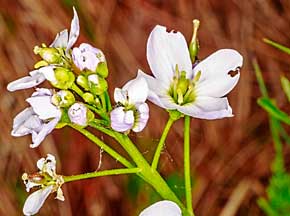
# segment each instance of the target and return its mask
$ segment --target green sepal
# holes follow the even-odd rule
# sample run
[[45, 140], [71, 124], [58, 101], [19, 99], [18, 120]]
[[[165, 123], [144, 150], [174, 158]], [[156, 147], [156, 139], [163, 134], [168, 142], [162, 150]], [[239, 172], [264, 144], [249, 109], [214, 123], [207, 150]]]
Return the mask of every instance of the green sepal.
[[107, 63], [105, 62], [100, 62], [97, 67], [96, 69], [96, 73], [100, 76], [104, 78], [106, 78], [108, 75], [108, 70]]
[[167, 111], [169, 114], [170, 118], [174, 120], [175, 121], [185, 116], [183, 115], [185, 114], [183, 114], [177, 110], [167, 110]]

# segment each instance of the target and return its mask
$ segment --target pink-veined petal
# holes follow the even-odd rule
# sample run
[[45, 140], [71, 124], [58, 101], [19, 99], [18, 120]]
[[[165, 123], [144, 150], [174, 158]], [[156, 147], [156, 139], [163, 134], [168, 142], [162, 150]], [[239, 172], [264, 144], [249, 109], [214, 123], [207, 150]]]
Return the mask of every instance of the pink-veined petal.
[[111, 127], [116, 131], [120, 132], [124, 132], [131, 129], [133, 127], [134, 123], [134, 114], [132, 110], [126, 111], [125, 112], [124, 107], [118, 107], [114, 109], [113, 109], [110, 114], [111, 123]]

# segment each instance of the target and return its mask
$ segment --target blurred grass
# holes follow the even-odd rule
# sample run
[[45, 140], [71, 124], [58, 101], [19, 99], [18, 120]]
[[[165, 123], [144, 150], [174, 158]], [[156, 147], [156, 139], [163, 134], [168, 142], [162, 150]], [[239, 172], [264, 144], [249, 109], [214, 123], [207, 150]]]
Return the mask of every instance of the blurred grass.
[[[95, 170], [98, 166], [100, 152], [95, 146], [88, 142], [80, 135], [68, 129], [55, 130], [38, 149], [29, 149], [30, 137], [14, 138], [9, 135], [13, 117], [27, 105], [23, 99], [31, 94], [31, 89], [11, 94], [6, 91], [7, 83], [26, 74], [33, 66], [37, 58], [32, 51], [34, 46], [44, 42], [48, 44], [54, 39], [56, 33], [69, 26], [72, 15], [72, 5], [76, 6], [81, 20], [81, 35], [77, 43], [88, 42], [103, 50], [106, 55], [110, 71], [109, 79], [111, 96], [115, 86], [121, 86], [129, 79], [133, 78], [138, 68], [150, 73], [146, 60], [146, 41], [151, 30], [158, 23], [180, 31], [190, 40], [192, 28], [192, 18], [200, 19], [199, 39], [201, 46], [200, 59], [221, 48], [234, 48], [241, 52], [244, 57], [244, 64], [239, 84], [229, 96], [235, 118], [212, 121], [193, 120], [191, 129], [192, 145], [191, 165], [192, 173], [196, 173], [196, 182], [193, 194], [194, 207], [197, 215], [203, 216], [220, 215], [226, 216], [263, 215], [255, 201], [259, 196], [264, 194], [270, 173], [270, 164], [274, 156], [271, 138], [268, 127], [267, 114], [256, 105], [256, 100], [260, 95], [251, 64], [251, 60], [255, 57], [259, 60], [270, 96], [282, 110], [289, 111], [285, 95], [281, 94], [280, 75], [289, 76], [289, 67], [290, 57], [268, 46], [261, 39], [266, 37], [289, 47], [290, 2], [286, 0], [256, 0], [248, 1], [226, 0], [217, 1], [213, 0], [196, 1], [128, 0], [119, 1], [115, 0], [50, 1], [16, 0], [12, 1], [2, 0], [0, 4], [0, 125], [1, 129], [0, 146], [0, 215], [20, 215], [23, 200], [27, 195], [20, 180], [22, 172], [35, 172], [35, 161], [47, 153], [54, 153], [59, 158], [58, 171], [67, 175]], [[126, 187], [129, 177], [107, 177], [71, 183], [64, 186], [66, 202], [58, 202], [51, 196], [40, 211], [40, 215], [135, 215], [137, 211], [149, 204], [149, 200], [142, 194], [132, 201], [128, 196]], [[162, 174], [166, 177], [175, 172], [182, 172], [183, 167], [182, 156], [182, 123], [177, 121], [170, 133], [160, 164]], [[148, 126], [143, 133], [130, 135], [137, 143], [142, 152], [149, 158], [154, 148], [151, 144], [156, 144], [166, 120], [166, 113], [160, 109], [151, 105], [151, 117]], [[101, 170], [120, 165], [103, 153]], [[101, 137], [118, 149], [116, 143], [105, 137]], [[285, 160], [285, 168], [289, 170], [289, 160]], [[289, 155], [289, 148], [286, 148], [284, 155]]]

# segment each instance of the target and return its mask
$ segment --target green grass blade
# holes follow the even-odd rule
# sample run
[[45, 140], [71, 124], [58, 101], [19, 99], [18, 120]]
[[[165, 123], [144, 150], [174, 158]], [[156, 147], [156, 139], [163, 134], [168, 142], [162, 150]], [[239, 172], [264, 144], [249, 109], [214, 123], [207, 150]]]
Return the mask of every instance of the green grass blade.
[[290, 55], [290, 48], [287, 47], [275, 42], [270, 40], [266, 38], [264, 38], [263, 41], [268, 44], [286, 53]]

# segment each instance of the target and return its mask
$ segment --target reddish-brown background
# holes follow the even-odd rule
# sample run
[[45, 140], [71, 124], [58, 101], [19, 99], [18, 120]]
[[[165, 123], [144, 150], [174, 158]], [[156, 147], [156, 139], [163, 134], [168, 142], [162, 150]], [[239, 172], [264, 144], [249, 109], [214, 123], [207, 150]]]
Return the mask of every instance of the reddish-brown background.
[[[58, 31], [69, 27], [72, 16], [72, 5], [76, 6], [80, 18], [81, 34], [77, 43], [88, 42], [103, 50], [107, 58], [110, 71], [109, 80], [111, 96], [115, 87], [121, 86], [129, 79], [134, 77], [138, 68], [150, 73], [146, 60], [146, 41], [151, 30], [157, 23], [182, 32], [189, 42], [192, 30], [192, 21], [195, 17], [201, 21], [199, 36], [201, 46], [200, 59], [221, 48], [235, 48], [245, 57], [239, 84], [229, 96], [235, 117], [216, 121], [192, 120], [191, 138], [191, 163], [196, 182], [193, 193], [193, 201], [197, 216], [263, 215], [256, 203], [257, 197], [265, 194], [265, 189], [270, 173], [270, 165], [273, 155], [272, 143], [268, 128], [266, 113], [256, 105], [256, 100], [260, 95], [251, 64], [252, 58], [257, 58], [261, 64], [271, 96], [276, 98], [279, 106], [285, 108], [286, 100], [280, 88], [279, 75], [289, 73], [290, 57], [262, 43], [262, 38], [266, 37], [290, 46], [290, 2], [286, 0], [252, 0], [248, 1], [226, 0], [217, 1], [213, 0], [178, 1], [172, 0], [147, 1], [133, 0], [100, 0], [64, 1], [50, 0], [0, 0], [0, 125], [1, 129], [0, 142], [0, 215], [20, 215], [23, 202], [27, 194], [21, 180], [21, 174], [25, 171], [34, 173], [36, 160], [49, 152], [58, 156], [58, 172], [67, 175], [93, 171], [98, 167], [100, 150], [77, 133], [69, 129], [55, 130], [38, 149], [29, 149], [30, 137], [14, 138], [10, 136], [11, 125], [14, 116], [27, 105], [24, 99], [32, 93], [28, 90], [15, 93], [6, 92], [7, 83], [28, 73], [37, 59], [32, 51], [34, 46], [43, 43], [50, 43]], [[52, 195], [40, 211], [40, 215], [121, 215], [135, 215], [148, 204], [148, 200], [142, 196], [135, 200], [128, 199], [127, 176], [120, 177], [107, 177], [71, 183], [63, 186], [66, 198], [65, 202], [55, 201]], [[182, 122], [176, 122], [166, 142], [166, 149], [162, 156], [160, 168], [162, 174], [166, 176], [176, 171], [182, 173], [183, 168], [182, 155]], [[151, 117], [147, 128], [141, 133], [131, 135], [149, 160], [167, 119], [166, 112], [150, 104]], [[103, 153], [101, 170], [121, 166]], [[117, 144], [104, 137], [104, 139], [118, 149]]]

